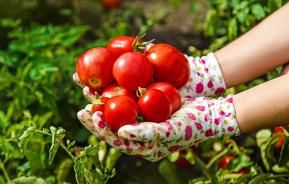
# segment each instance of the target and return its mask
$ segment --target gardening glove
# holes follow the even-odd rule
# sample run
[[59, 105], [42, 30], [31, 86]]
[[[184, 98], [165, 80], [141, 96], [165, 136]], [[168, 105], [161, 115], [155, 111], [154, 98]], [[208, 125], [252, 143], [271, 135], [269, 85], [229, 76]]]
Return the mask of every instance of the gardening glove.
[[191, 97], [210, 96], [214, 96], [219, 95], [224, 92], [225, 92], [226, 88], [226, 87], [222, 73], [222, 72], [217, 59], [213, 53], [210, 53], [206, 56], [201, 57], [197, 57], [187, 56], [185, 55], [189, 63], [191, 76], [188, 81], [179, 91], [182, 97], [191, 96]]
[[[103, 120], [101, 112], [96, 112], [91, 116], [91, 111], [89, 107], [79, 112], [78, 115], [79, 120], [86, 126], [89, 131], [105, 140], [109, 144], [125, 153], [138, 156], [151, 161], [157, 161], [163, 158], [173, 152], [182, 150], [195, 144], [206, 140], [211, 139], [225, 135], [239, 135], [240, 133], [239, 127], [236, 119], [232, 96], [228, 96], [227, 98], [211, 99], [204, 97], [193, 98], [189, 97], [183, 99], [184, 103], [181, 109], [173, 114], [169, 120], [161, 123], [146, 122], [140, 123], [136, 123], [129, 125], [125, 125], [118, 130], [118, 135], [110, 130], [106, 123]], [[86, 115], [92, 117], [86, 119]]]
[[[221, 69], [217, 60], [213, 53], [210, 53], [206, 56], [200, 57], [191, 57], [185, 55], [189, 63], [190, 71], [190, 77], [187, 83], [183, 87], [179, 89], [180, 95], [183, 97], [192, 96], [190, 97], [208, 96], [212, 96], [219, 95], [225, 91], [226, 87], [222, 73]], [[78, 84], [81, 88], [85, 87], [79, 80], [77, 73], [74, 73], [73, 78], [76, 84]], [[88, 87], [83, 90], [89, 91]], [[94, 90], [89, 90], [92, 91]]]

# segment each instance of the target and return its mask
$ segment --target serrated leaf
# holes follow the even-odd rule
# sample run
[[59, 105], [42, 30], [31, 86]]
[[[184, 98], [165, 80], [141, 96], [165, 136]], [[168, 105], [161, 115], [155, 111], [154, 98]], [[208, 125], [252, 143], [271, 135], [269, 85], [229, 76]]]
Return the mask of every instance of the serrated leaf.
[[27, 128], [19, 138], [19, 146], [22, 148], [24, 148], [25, 145], [29, 139], [35, 132], [36, 128], [35, 130], [35, 127], [31, 127]]
[[50, 130], [52, 135], [52, 139], [51, 143], [52, 142], [51, 146], [49, 150], [49, 164], [51, 164], [52, 163], [55, 156], [61, 143], [62, 143], [63, 139], [65, 136], [65, 132], [66, 132], [63, 128], [59, 128], [57, 129], [54, 127], [50, 127]]
[[84, 162], [82, 158], [83, 157], [78, 157], [80, 158], [76, 158], [74, 162], [74, 165], [75, 177], [78, 184], [85, 184], [85, 173], [84, 171], [85, 167]]

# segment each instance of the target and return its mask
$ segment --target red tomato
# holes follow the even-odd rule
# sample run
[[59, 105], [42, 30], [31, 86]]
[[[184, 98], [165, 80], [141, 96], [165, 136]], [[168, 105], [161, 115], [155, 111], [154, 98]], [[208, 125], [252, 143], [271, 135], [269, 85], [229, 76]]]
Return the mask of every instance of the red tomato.
[[93, 104], [92, 109], [92, 113], [94, 113], [98, 111], [104, 112], [104, 104]]
[[135, 100], [137, 99], [136, 95], [133, 92], [126, 89], [117, 85], [118, 84], [113, 84], [109, 86], [104, 89], [101, 96], [103, 97], [110, 98], [115, 97], [113, 96], [118, 96], [123, 95], [128, 96]]
[[76, 65], [76, 71], [79, 77], [81, 82], [90, 87], [94, 89], [99, 89], [104, 87], [108, 85], [112, 82], [113, 78], [112, 73], [112, 68], [115, 61], [115, 57], [114, 56], [108, 49], [104, 48], [92, 48], [87, 51], [81, 55]]
[[125, 53], [129, 52], [133, 52], [134, 50], [133, 46], [133, 42], [134, 42], [136, 38], [135, 37], [125, 36], [119, 36], [114, 38], [108, 43], [107, 48], [109, 50], [117, 57], [118, 57]]
[[101, 2], [104, 8], [109, 9], [115, 9], [120, 7], [122, 3], [122, 0], [101, 0]]
[[243, 175], [248, 173], [248, 170], [244, 168], [240, 169], [238, 172], [239, 174], [243, 174]]
[[147, 53], [147, 57], [152, 64], [153, 64], [154, 70], [154, 79], [157, 81], [166, 82], [170, 83], [176, 87], [177, 88], [179, 88], [183, 86], [188, 81], [190, 73], [189, 65], [187, 60], [183, 53], [182, 53], [176, 48], [170, 45], [166, 44], [156, 44], [149, 49]]
[[146, 120], [154, 122], [161, 122], [167, 120], [170, 116], [172, 112], [172, 106], [170, 103], [169, 99], [164, 93], [159, 90], [155, 89], [150, 89], [139, 99], [138, 103], [141, 113]]
[[282, 126], [277, 126], [274, 128], [273, 135], [279, 134], [279, 138], [277, 142], [275, 143], [274, 147], [278, 150], [280, 150], [282, 147], [284, 143], [285, 139], [284, 131], [285, 131], [284, 127]]
[[157, 82], [150, 85], [149, 85], [148, 89], [157, 89], [163, 92], [169, 99], [172, 106], [172, 113], [180, 109], [181, 105], [181, 97], [179, 93], [176, 88], [172, 85], [168, 83], [164, 82]]
[[226, 169], [231, 161], [235, 159], [235, 157], [233, 156], [228, 155], [226, 156], [225, 156], [219, 160], [219, 167], [223, 169]]
[[135, 90], [139, 87], [145, 87], [151, 82], [153, 74], [153, 70], [152, 65], [147, 59], [145, 56], [139, 53], [134, 52], [130, 52], [122, 55], [117, 59], [113, 67], [113, 75], [119, 85], [129, 90]]
[[188, 168], [190, 165], [190, 163], [185, 157], [181, 156], [176, 160], [176, 163], [179, 167], [184, 168]]
[[137, 104], [134, 100], [127, 96], [117, 96], [110, 98], [106, 103], [104, 109], [104, 119], [110, 127], [112, 131], [117, 132], [120, 127], [127, 124], [134, 122], [137, 117], [138, 113], [138, 108]]

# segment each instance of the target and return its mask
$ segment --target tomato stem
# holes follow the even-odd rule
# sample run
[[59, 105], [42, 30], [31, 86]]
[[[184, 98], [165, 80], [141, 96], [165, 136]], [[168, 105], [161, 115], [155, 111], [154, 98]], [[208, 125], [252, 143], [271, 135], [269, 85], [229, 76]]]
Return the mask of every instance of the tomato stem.
[[139, 98], [145, 94], [147, 90], [146, 88], [138, 87], [137, 91], [136, 92], [136, 96]]

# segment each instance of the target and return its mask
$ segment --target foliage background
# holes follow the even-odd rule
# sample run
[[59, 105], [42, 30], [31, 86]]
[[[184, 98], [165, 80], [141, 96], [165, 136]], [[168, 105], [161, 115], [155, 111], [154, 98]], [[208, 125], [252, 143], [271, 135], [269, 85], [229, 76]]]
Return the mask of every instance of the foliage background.
[[[123, 155], [116, 150], [108, 147], [105, 143], [97, 140], [92, 136], [81, 126], [76, 117], [76, 112], [87, 103], [83, 97], [80, 90], [72, 81], [71, 77], [75, 70], [75, 65], [78, 56], [88, 48], [103, 46], [113, 37], [119, 35], [135, 35], [146, 31], [148, 40], [155, 38], [157, 42], [166, 42], [174, 45], [184, 52], [197, 56], [216, 50], [228, 43], [247, 31], [288, 1], [282, 0], [199, 0], [195, 1], [185, 0], [161, 0], [157, 1], [149, 0], [125, 1], [120, 9], [110, 10], [105, 10], [101, 5], [99, 0], [36, 0], [10, 1], [0, 0], [0, 138], [0, 183], [132, 183], [203, 183], [288, 183], [289, 163], [288, 137], [281, 151], [274, 150], [274, 144], [278, 139], [278, 135], [272, 136], [271, 130], [263, 130], [255, 134], [231, 138], [226, 137], [205, 143], [181, 153], [176, 153], [158, 163], [152, 163], [129, 156]], [[276, 77], [281, 68], [255, 80], [227, 90], [228, 93], [237, 93]], [[235, 161], [231, 163], [228, 169], [222, 170], [218, 168], [218, 161], [222, 156], [230, 154], [236, 157]], [[184, 168], [174, 164], [179, 157], [185, 157], [190, 164]], [[244, 167], [248, 172], [244, 175], [237, 172]]]

